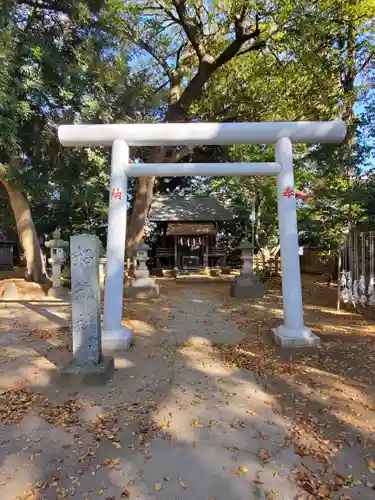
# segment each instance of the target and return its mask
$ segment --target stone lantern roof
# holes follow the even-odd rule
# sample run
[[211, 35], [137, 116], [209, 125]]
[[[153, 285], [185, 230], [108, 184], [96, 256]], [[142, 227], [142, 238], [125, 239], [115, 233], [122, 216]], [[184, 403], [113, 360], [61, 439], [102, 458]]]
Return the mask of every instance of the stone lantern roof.
[[61, 234], [59, 229], [56, 229], [53, 233], [53, 239], [49, 240], [44, 245], [48, 248], [68, 248], [70, 243], [61, 239]]

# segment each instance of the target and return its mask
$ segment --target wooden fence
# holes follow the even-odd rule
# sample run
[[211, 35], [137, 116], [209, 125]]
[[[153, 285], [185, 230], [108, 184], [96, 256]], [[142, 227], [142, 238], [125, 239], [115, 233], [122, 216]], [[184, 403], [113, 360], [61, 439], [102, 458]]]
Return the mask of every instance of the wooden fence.
[[332, 275], [333, 279], [337, 274], [336, 263], [337, 261], [335, 257], [332, 257], [324, 261], [321, 258], [320, 253], [320, 249], [315, 247], [303, 247], [303, 251], [300, 256], [300, 266], [301, 272], [311, 274], [327, 274]]
[[[333, 279], [337, 278], [337, 271], [336, 258], [331, 258], [326, 261], [321, 260], [320, 249], [315, 247], [303, 247], [303, 250], [300, 255], [300, 268], [302, 273], [315, 274], [329, 274]], [[257, 253], [254, 257], [254, 267], [256, 272], [268, 275], [276, 275], [281, 272], [280, 263], [280, 258], [279, 254], [275, 257], [266, 262], [264, 260], [261, 253]]]

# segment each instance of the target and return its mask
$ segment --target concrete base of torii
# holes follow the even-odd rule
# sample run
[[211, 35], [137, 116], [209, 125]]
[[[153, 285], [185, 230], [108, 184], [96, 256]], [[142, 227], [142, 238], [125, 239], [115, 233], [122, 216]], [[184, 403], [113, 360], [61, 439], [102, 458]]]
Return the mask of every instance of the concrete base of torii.
[[133, 329], [123, 326], [113, 329], [102, 329], [102, 346], [110, 350], [127, 349], [131, 345], [133, 338]]
[[278, 345], [282, 347], [317, 347], [320, 343], [320, 338], [312, 333], [311, 329], [307, 327], [303, 327], [297, 330], [289, 329], [283, 325], [279, 326], [279, 327], [272, 330], [272, 335], [274, 342]]

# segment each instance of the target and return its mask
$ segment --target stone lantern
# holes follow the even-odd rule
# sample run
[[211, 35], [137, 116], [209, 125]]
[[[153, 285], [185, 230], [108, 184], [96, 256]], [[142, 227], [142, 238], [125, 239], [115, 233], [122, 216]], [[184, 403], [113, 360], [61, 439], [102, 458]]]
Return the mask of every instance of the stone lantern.
[[139, 263], [138, 267], [135, 271], [135, 277], [138, 278], [144, 278], [149, 276], [149, 271], [147, 267], [146, 263], [149, 257], [149, 252], [151, 248], [146, 244], [146, 243], [142, 242], [137, 245], [135, 253], [135, 260]]
[[138, 267], [134, 271], [134, 278], [132, 278], [126, 292], [126, 297], [137, 297], [139, 298], [151, 296], [159, 296], [159, 287], [149, 273], [149, 270], [146, 264], [149, 256], [150, 247], [142, 241], [138, 244], [134, 253], [134, 260], [139, 263]]
[[235, 297], [246, 298], [259, 298], [263, 297], [265, 292], [264, 285], [257, 276], [253, 273], [253, 267], [254, 245], [247, 240], [242, 240], [239, 246], [241, 253], [241, 258], [243, 265], [239, 276], [236, 276], [231, 287], [231, 295]]
[[104, 286], [105, 281], [106, 269], [106, 257], [100, 257], [99, 260], [99, 281], [101, 286]]
[[105, 283], [106, 269], [106, 257], [104, 248], [100, 240], [99, 241], [99, 282], [101, 287], [103, 287]]
[[243, 262], [243, 266], [241, 270], [241, 274], [244, 275], [253, 275], [253, 263], [254, 247], [252, 243], [246, 240], [242, 240], [239, 246], [239, 248], [241, 251], [241, 259]]
[[53, 233], [53, 239], [46, 242], [45, 246], [50, 249], [50, 257], [47, 261], [52, 264], [52, 287], [49, 291], [49, 295], [58, 297], [62, 294], [61, 279], [61, 268], [64, 263], [66, 259], [65, 252], [64, 250], [69, 247], [69, 242], [62, 240], [60, 230], [56, 229]]

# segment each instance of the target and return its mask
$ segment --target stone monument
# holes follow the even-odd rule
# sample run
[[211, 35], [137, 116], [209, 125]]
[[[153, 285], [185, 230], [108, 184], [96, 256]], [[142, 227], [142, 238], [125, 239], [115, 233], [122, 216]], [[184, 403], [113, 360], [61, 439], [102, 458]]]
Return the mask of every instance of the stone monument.
[[253, 256], [254, 248], [253, 244], [246, 240], [243, 240], [239, 247], [241, 251], [241, 258], [244, 263], [239, 276], [236, 276], [231, 286], [231, 294], [233, 297], [244, 298], [260, 298], [264, 296], [265, 290], [264, 284], [260, 280], [253, 272]]
[[137, 245], [135, 255], [135, 262], [139, 261], [139, 266], [134, 271], [134, 278], [132, 278], [126, 290], [126, 296], [131, 297], [144, 298], [152, 296], [159, 296], [159, 287], [151, 276], [147, 267], [146, 263], [148, 259], [149, 246], [143, 242], [142, 242]]
[[74, 375], [82, 378], [82, 382], [95, 383], [102, 381], [113, 372], [113, 358], [102, 357], [101, 334], [101, 310], [99, 276], [99, 239], [92, 235], [84, 234], [70, 237], [71, 261], [72, 330], [73, 342], [73, 362], [60, 372], [65, 375]]
[[65, 253], [65, 249], [69, 248], [69, 243], [61, 239], [61, 234], [59, 229], [56, 229], [53, 233], [53, 239], [46, 242], [45, 246], [50, 249], [50, 257], [47, 261], [52, 264], [52, 288], [48, 291], [48, 295], [54, 297], [61, 298], [67, 296], [67, 290], [61, 286], [61, 269], [66, 260]]

